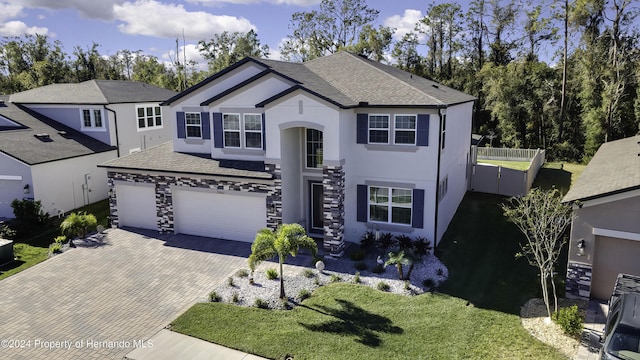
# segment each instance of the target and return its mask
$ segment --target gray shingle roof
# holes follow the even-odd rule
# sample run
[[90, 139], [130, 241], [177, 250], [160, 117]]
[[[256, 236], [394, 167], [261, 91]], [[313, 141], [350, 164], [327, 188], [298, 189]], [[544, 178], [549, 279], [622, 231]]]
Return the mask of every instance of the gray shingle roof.
[[104, 80], [92, 80], [79, 83], [53, 84], [17, 93], [10, 96], [10, 101], [17, 103], [40, 104], [107, 104], [126, 103], [149, 102], [161, 102], [175, 95], [176, 92], [145, 83], [132, 81]]
[[636, 136], [628, 138], [609, 142], [602, 145], [591, 160], [579, 178], [566, 195], [563, 200], [565, 202], [580, 200], [588, 200], [615, 194], [640, 188], [640, 136]]
[[220, 161], [200, 155], [174, 152], [172, 142], [167, 142], [140, 152], [135, 153], [112, 160], [101, 165], [99, 167], [126, 169], [192, 174], [211, 175], [263, 179], [269, 180], [272, 179], [272, 175], [266, 171], [246, 170], [241, 166], [234, 162], [226, 166]]
[[[30, 165], [114, 150], [116, 148], [103, 143], [55, 121], [30, 110], [25, 107], [8, 102], [8, 96], [0, 96], [0, 100], [5, 100], [5, 104], [0, 106], [0, 115], [20, 125], [15, 127], [3, 127], [0, 131], [0, 152], [22, 161]], [[45, 141], [41, 140], [33, 135], [44, 133], [49, 135], [49, 140]]]

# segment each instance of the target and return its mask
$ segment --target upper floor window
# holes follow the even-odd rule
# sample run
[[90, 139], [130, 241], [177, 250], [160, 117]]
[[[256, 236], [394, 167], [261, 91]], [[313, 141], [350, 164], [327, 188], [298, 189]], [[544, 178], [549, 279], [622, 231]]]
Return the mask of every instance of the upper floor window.
[[442, 119], [441, 138], [441, 149], [445, 149], [446, 131], [446, 119], [447, 121], [446, 113], [444, 114], [442, 114]]
[[201, 114], [198, 112], [185, 112], [186, 138], [202, 138], [202, 127]]
[[306, 168], [321, 168], [323, 165], [323, 135], [322, 131], [317, 130], [313, 129], [306, 129]]
[[241, 116], [240, 114], [222, 114], [223, 139], [225, 148], [235, 148], [258, 149], [263, 149], [263, 143], [262, 114], [245, 114]]
[[137, 125], [139, 130], [145, 129], [158, 128], [162, 128], [162, 121], [161, 106], [140, 106], [136, 107], [137, 115]]
[[390, 223], [394, 224], [411, 225], [412, 215], [412, 189], [395, 188], [375, 186], [369, 186], [369, 221]]
[[368, 142], [371, 143], [389, 144], [389, 115], [370, 115], [368, 122], [368, 135], [369, 137]]
[[99, 109], [81, 109], [82, 119], [82, 128], [87, 129], [103, 129], [104, 127], [102, 117], [102, 111]]
[[415, 145], [416, 141], [416, 115], [396, 115], [394, 129], [395, 127], [394, 142], [396, 144], [402, 144]]

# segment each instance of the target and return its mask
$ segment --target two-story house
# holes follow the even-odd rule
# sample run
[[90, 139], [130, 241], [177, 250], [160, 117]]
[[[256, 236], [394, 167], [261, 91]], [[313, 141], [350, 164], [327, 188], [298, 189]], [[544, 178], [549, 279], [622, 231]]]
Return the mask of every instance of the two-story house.
[[322, 237], [325, 249], [339, 254], [347, 241], [357, 242], [367, 230], [426, 237], [436, 243], [440, 240], [467, 189], [473, 97], [426, 79], [347, 52], [339, 53], [303, 63], [246, 58], [167, 100], [167, 118], [175, 123], [174, 141], [103, 164], [108, 170], [112, 223], [116, 226], [133, 226], [173, 233], [181, 233], [252, 242], [258, 229], [285, 223], [302, 223], [310, 234]]
[[171, 140], [174, 127], [170, 124], [165, 124], [160, 103], [176, 94], [176, 92], [139, 82], [125, 81], [105, 81], [93, 80], [80, 83], [53, 84], [3, 97], [4, 105], [0, 110], [0, 203], [0, 218], [12, 218], [13, 214], [10, 204], [13, 199], [29, 198], [41, 201], [44, 210], [53, 216], [108, 197], [106, 171], [96, 165], [111, 159]]

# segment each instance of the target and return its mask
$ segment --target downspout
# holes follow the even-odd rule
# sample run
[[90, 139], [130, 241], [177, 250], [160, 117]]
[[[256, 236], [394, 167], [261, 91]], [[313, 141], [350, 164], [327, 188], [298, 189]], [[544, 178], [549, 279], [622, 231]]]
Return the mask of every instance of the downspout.
[[116, 140], [117, 155], [118, 159], [120, 157], [120, 153], [119, 140], [118, 132], [117, 115], [115, 111], [109, 108], [105, 105], [103, 105], [104, 109], [112, 113], [113, 113], [114, 119], [115, 134]]
[[439, 108], [438, 111], [439, 122], [438, 133], [438, 147], [437, 149], [438, 153], [437, 162], [437, 172], [435, 194], [435, 201], [434, 224], [434, 250], [438, 243], [437, 234], [438, 236], [438, 228], [439, 206], [440, 201], [439, 196], [440, 175], [441, 161], [441, 156], [442, 126], [442, 122], [443, 108]]

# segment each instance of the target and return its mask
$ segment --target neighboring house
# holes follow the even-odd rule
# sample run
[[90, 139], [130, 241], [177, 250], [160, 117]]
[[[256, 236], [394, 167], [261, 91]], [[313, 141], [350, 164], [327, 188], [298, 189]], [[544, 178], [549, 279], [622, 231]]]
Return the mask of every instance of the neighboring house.
[[[9, 203], [16, 198], [34, 198], [42, 201], [44, 210], [54, 216], [107, 197], [106, 170], [96, 168], [97, 164], [168, 141], [174, 132], [172, 124], [165, 125], [160, 103], [177, 93], [141, 82], [93, 80], [74, 84], [53, 84], [3, 97], [4, 105], [0, 112], [0, 190], [0, 218], [12, 218], [13, 214]], [[36, 139], [35, 134], [48, 135]]]
[[95, 165], [116, 157], [116, 149], [113, 147], [45, 117], [24, 107], [8, 102], [8, 96], [0, 96], [0, 218], [13, 218], [11, 203], [14, 199], [33, 199], [42, 201], [43, 209], [53, 215], [68, 211], [105, 197], [107, 193], [106, 172]]
[[175, 123], [174, 141], [103, 164], [108, 170], [112, 224], [116, 226], [133, 226], [173, 233], [183, 233], [251, 242], [260, 228], [274, 227], [283, 222], [303, 224], [310, 234], [323, 238], [325, 249], [339, 255], [347, 241], [357, 242], [367, 230], [426, 237], [435, 243], [442, 237], [467, 189], [473, 97], [423, 78], [347, 52], [338, 53], [304, 63], [293, 63], [253, 58], [244, 59], [166, 101], [169, 107], [166, 118]]
[[567, 296], [586, 298], [592, 297], [604, 300], [610, 298], [618, 272], [640, 275], [640, 135], [603, 144], [594, 156], [580, 177], [563, 199], [564, 202], [575, 202], [569, 247], [567, 278], [566, 282]]

